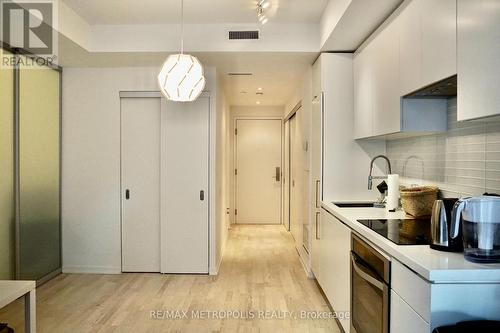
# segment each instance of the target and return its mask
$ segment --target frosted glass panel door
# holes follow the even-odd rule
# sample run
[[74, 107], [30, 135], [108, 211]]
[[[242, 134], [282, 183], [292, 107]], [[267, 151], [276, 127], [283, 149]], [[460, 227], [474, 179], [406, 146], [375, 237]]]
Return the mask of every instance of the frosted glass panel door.
[[[0, 280], [12, 279], [14, 271], [14, 223], [15, 219], [14, 212], [14, 73], [12, 69], [8, 69], [4, 67], [0, 67]], [[3, 53], [1, 59], [11, 55], [0, 49], [0, 53]]]
[[31, 65], [27, 67], [21, 65], [19, 75], [19, 175], [20, 179], [19, 208], [19, 278], [37, 280], [56, 270], [61, 267], [60, 244], [60, 113], [60, 73], [56, 70], [39, 67], [35, 68]]

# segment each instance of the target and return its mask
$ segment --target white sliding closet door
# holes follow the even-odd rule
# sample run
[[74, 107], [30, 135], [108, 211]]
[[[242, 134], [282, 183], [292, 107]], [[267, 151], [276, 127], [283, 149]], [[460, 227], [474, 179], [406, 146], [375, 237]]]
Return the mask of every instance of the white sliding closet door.
[[162, 270], [166, 273], [197, 273], [204, 274], [208, 273], [209, 257], [208, 247], [209, 211], [209, 97], [201, 96], [196, 101], [187, 103], [177, 103], [165, 101], [165, 111], [162, 116], [162, 211], [165, 228], [163, 250], [165, 254]]
[[160, 102], [160, 98], [121, 98], [121, 115], [122, 193], [122, 272], [160, 272]]

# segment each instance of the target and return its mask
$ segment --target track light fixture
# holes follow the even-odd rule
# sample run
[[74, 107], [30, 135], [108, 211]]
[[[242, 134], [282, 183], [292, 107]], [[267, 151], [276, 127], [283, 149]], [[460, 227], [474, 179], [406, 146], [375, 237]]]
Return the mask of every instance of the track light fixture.
[[258, 21], [262, 24], [264, 24], [268, 22], [268, 18], [266, 15], [265, 11], [270, 7], [270, 3], [269, 0], [259, 0], [257, 3], [257, 15]]

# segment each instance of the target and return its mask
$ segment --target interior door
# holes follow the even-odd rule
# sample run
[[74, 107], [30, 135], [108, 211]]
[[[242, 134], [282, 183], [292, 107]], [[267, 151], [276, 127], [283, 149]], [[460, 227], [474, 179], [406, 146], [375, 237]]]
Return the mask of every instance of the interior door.
[[208, 273], [209, 257], [209, 194], [209, 114], [210, 100], [208, 96], [201, 96], [196, 101], [187, 103], [166, 102], [165, 111], [162, 115], [162, 192], [165, 198], [162, 202], [162, 210], [166, 226], [164, 250], [165, 258], [163, 270], [167, 273], [195, 273], [204, 274]]
[[121, 145], [122, 163], [121, 167], [122, 201], [122, 272], [160, 272], [160, 108], [160, 98], [121, 98]]
[[283, 162], [284, 160], [283, 170], [283, 222], [288, 231], [290, 228], [290, 186], [291, 182], [290, 173], [290, 122], [286, 121], [284, 125], [284, 147]]
[[236, 150], [236, 205], [237, 213], [235, 222], [245, 224], [277, 224], [281, 223], [280, 219], [281, 203], [281, 140], [282, 136], [281, 129], [281, 119], [237, 119]]
[[303, 204], [301, 198], [301, 191], [300, 187], [301, 181], [300, 177], [302, 173], [300, 167], [300, 160], [301, 142], [298, 127], [297, 116], [295, 115], [289, 120], [290, 128], [290, 175], [291, 179], [290, 196], [290, 231], [295, 240], [296, 247], [299, 248], [302, 243], [302, 237], [301, 208]]

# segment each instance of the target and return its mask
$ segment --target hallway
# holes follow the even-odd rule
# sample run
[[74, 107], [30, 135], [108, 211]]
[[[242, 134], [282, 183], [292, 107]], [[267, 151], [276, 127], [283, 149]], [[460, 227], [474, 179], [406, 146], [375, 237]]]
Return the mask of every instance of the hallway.
[[[300, 311], [307, 311], [309, 316], [329, 314], [329, 309], [314, 280], [307, 278], [298, 257], [291, 235], [281, 226], [235, 225], [230, 231], [224, 258], [218, 276], [168, 275], [133, 273], [117, 275], [87, 275], [65, 274], [59, 276], [37, 289], [37, 324], [39, 332], [234, 332], [339, 332], [334, 319], [303, 319]], [[8, 321], [18, 332], [22, 332], [22, 301], [18, 301], [0, 311], [0, 322]], [[231, 314], [241, 319], [213, 318], [217, 316], [228, 316]]]

